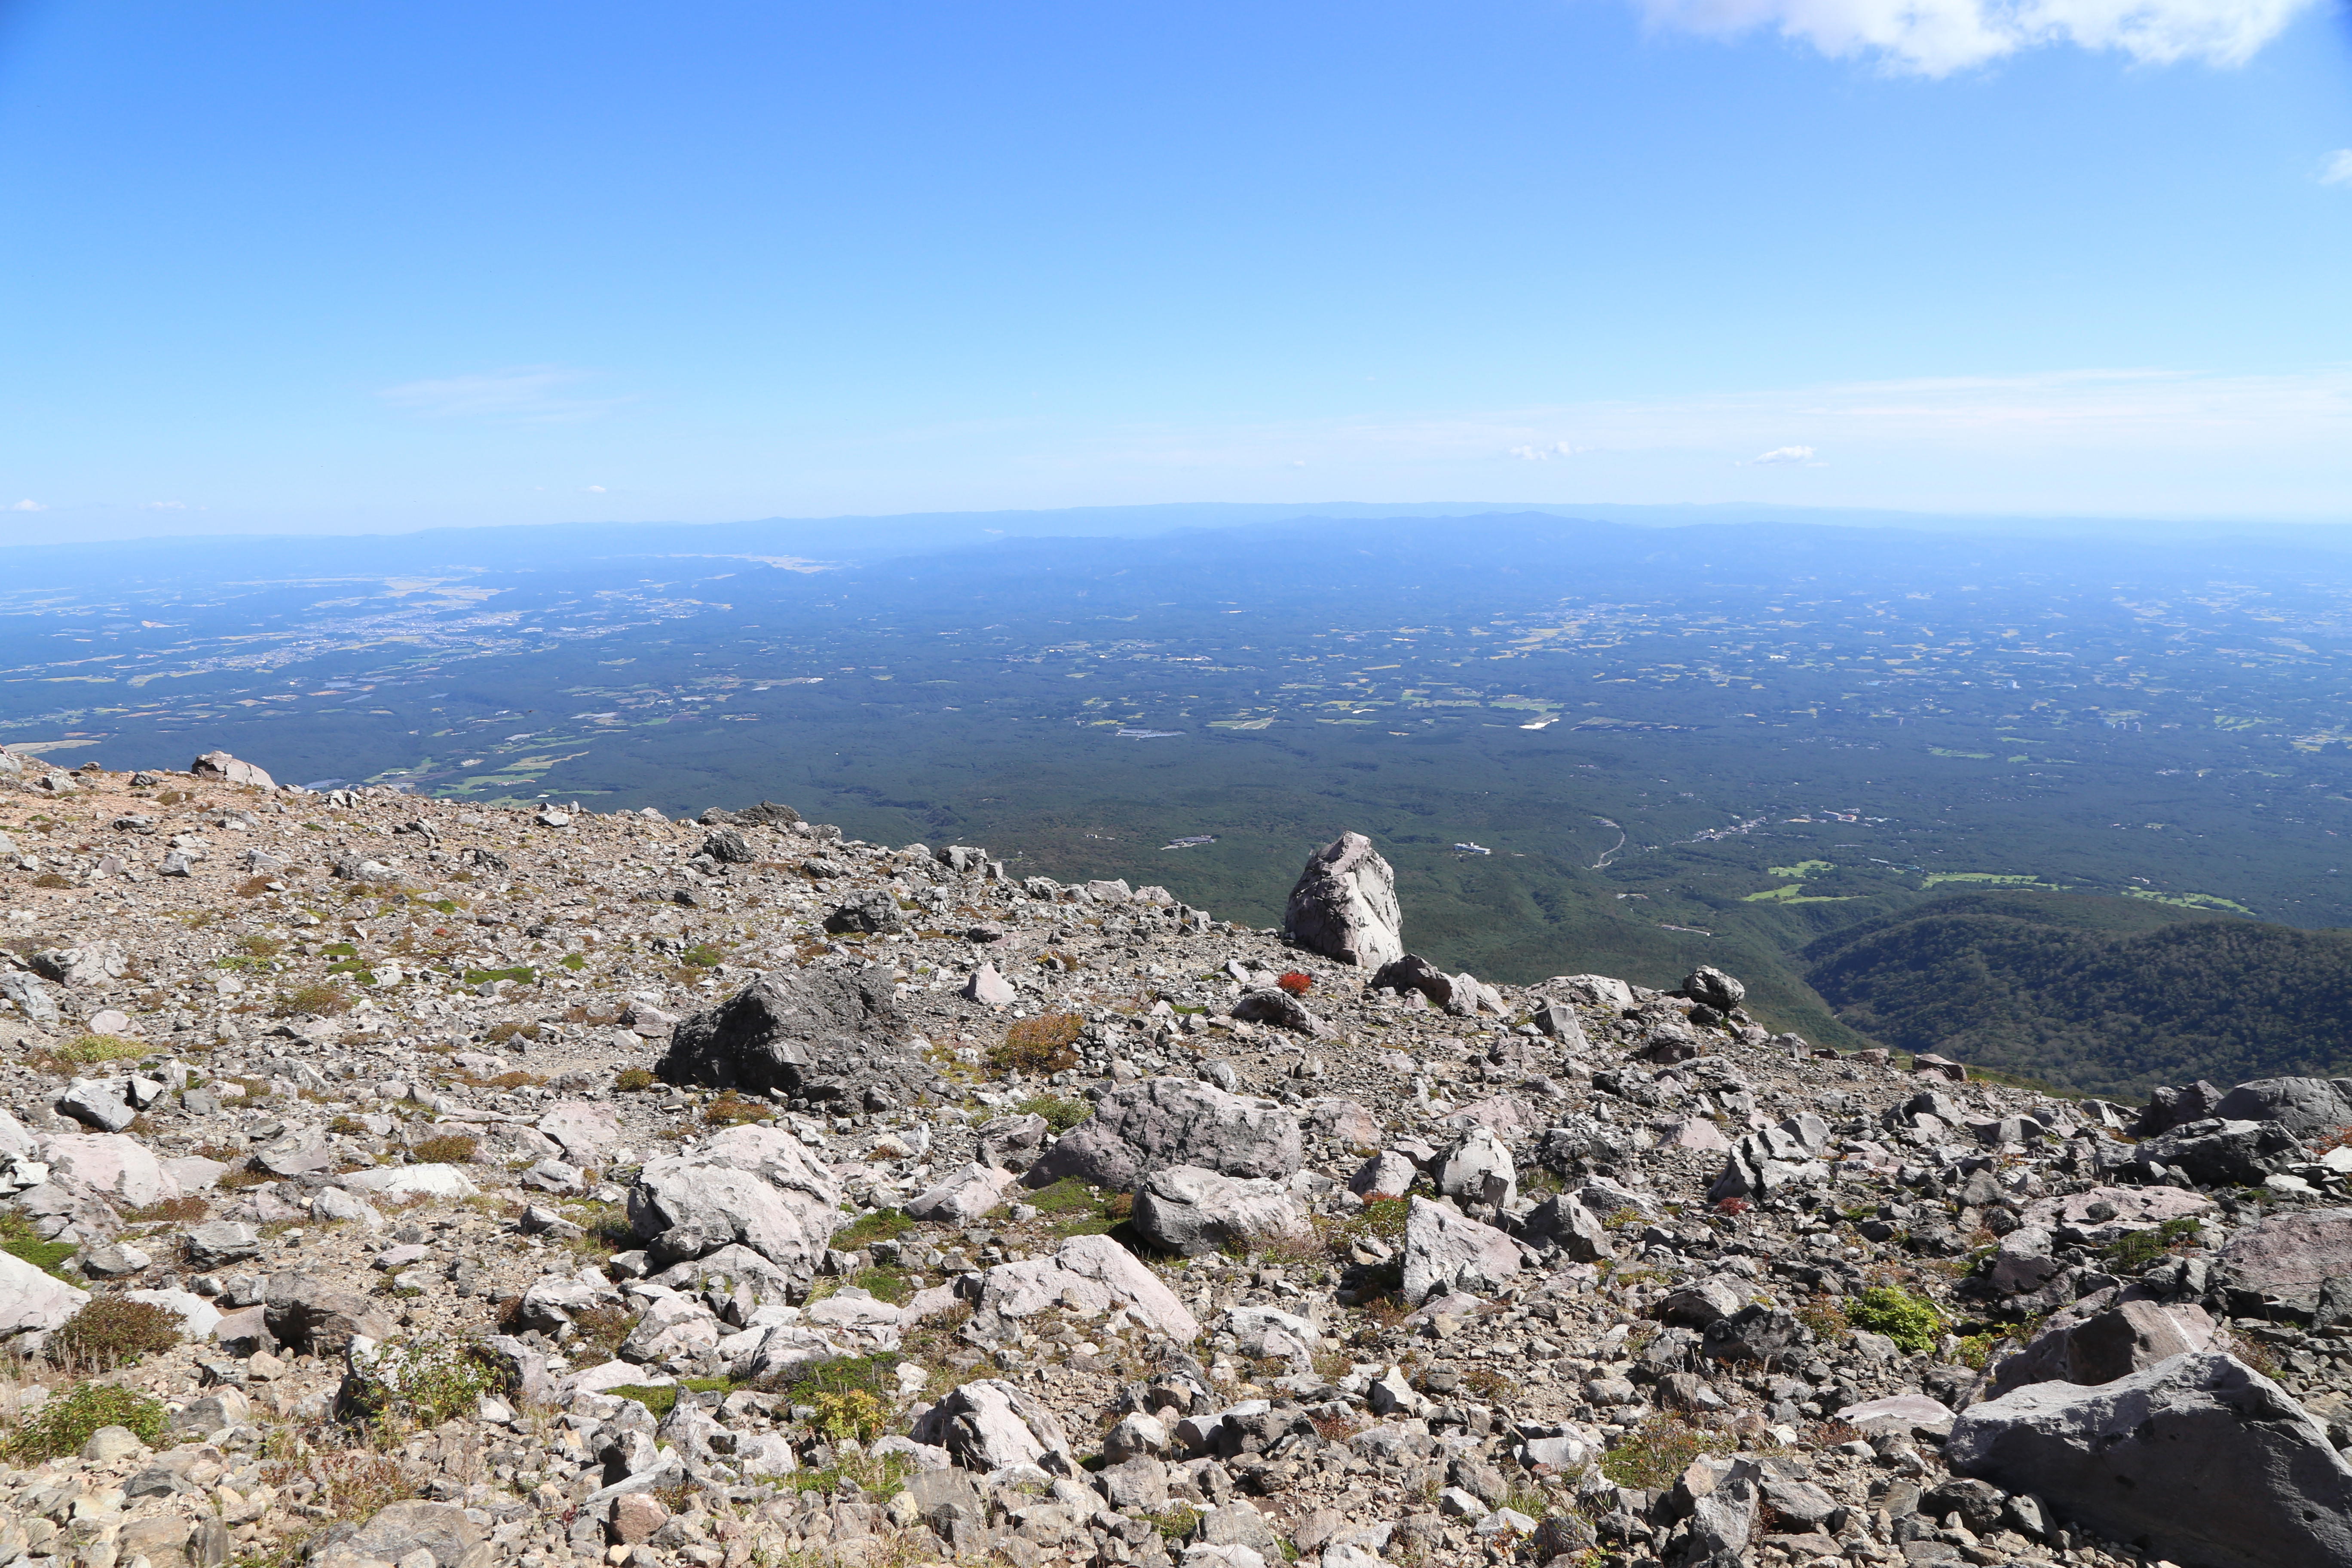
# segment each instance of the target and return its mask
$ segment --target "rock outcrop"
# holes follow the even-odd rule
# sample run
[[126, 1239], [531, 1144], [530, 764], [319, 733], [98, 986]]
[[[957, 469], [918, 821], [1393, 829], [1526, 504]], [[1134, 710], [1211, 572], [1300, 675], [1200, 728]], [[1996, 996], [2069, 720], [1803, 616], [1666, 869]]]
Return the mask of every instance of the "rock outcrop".
[[908, 1047], [887, 984], [841, 972], [789, 971], [763, 977], [719, 1005], [679, 1021], [654, 1073], [666, 1081], [777, 1095], [803, 1104], [851, 1111], [879, 1110], [908, 1102], [929, 1085], [932, 1076]]
[[1286, 1178], [1300, 1168], [1301, 1135], [1297, 1119], [1275, 1102], [1248, 1100], [1193, 1079], [1155, 1078], [1106, 1092], [1088, 1119], [1062, 1138], [1031, 1169], [1024, 1181], [1037, 1188], [1069, 1175], [1110, 1191], [1131, 1191], [1145, 1173], [1176, 1165], [1196, 1166], [1222, 1175], [1246, 1178]]
[[1369, 970], [1378, 970], [1403, 954], [1401, 915], [1392, 868], [1363, 835], [1347, 832], [1311, 857], [1288, 898], [1283, 927], [1286, 939], [1323, 955]]

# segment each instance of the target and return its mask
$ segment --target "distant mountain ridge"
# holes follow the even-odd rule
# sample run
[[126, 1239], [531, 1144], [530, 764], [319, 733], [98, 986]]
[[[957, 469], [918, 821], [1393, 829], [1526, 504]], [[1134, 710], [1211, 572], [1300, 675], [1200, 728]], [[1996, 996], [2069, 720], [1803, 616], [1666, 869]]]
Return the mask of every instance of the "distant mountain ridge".
[[1933, 1053], [2118, 1099], [2142, 1096], [2150, 1086], [2206, 1079], [2223, 1084], [2280, 1075], [2335, 1076], [2352, 1069], [2352, 931], [2314, 931], [2228, 917], [2191, 916], [2120, 900], [2032, 893], [1981, 893], [1948, 898], [1827, 934], [1802, 951], [1806, 977], [1849, 1026], [1902, 1050]]

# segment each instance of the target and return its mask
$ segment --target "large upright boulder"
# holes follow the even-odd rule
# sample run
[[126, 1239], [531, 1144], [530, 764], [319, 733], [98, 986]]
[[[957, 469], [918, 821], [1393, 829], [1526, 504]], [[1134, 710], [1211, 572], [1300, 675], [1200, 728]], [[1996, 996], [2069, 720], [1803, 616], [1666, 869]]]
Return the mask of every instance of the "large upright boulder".
[[2130, 1376], [2091, 1388], [2065, 1382], [2039, 1382], [1968, 1408], [1957, 1417], [1943, 1455], [1953, 1472], [2041, 1497], [2063, 1519], [2178, 1562], [2205, 1568], [2336, 1568], [2352, 1560], [2352, 1468], [2329, 1444], [2325, 1430], [2279, 1386], [2227, 1353], [2202, 1352], [2178, 1355]]
[[1365, 837], [1349, 831], [1312, 855], [1289, 897], [1283, 929], [1286, 939], [1331, 958], [1375, 971], [1403, 955], [1402, 917], [1395, 892], [1393, 870]]
[[1449, 1205], [1415, 1196], [1410, 1199], [1402, 1268], [1402, 1291], [1406, 1300], [1417, 1305], [1437, 1291], [1491, 1294], [1519, 1271], [1523, 1259], [1517, 1244], [1501, 1231], [1465, 1216]]
[[628, 1194], [629, 1217], [635, 1233], [646, 1241], [656, 1266], [666, 1268], [740, 1246], [787, 1268], [809, 1266], [821, 1259], [839, 1216], [840, 1187], [831, 1170], [788, 1132], [773, 1127], [745, 1125], [729, 1129], [695, 1152], [653, 1160], [645, 1165]]
[[929, 1083], [931, 1074], [905, 1041], [886, 971], [791, 970], [766, 975], [730, 998], [679, 1022], [654, 1072], [664, 1081], [784, 1095], [852, 1110], [908, 1103]]
[[1033, 1166], [1024, 1181], [1038, 1188], [1069, 1175], [1107, 1189], [1129, 1192], [1146, 1173], [1178, 1165], [1196, 1166], [1223, 1175], [1244, 1178], [1286, 1178], [1300, 1169], [1302, 1139], [1297, 1118], [1275, 1102], [1243, 1099], [1193, 1079], [1160, 1076], [1115, 1089], [1102, 1096], [1092, 1117], [1065, 1136]]

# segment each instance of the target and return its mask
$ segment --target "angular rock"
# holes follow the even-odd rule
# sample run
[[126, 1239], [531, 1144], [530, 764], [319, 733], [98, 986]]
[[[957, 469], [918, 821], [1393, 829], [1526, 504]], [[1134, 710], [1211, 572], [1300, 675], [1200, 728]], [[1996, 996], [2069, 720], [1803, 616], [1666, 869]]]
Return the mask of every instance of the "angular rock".
[[2207, 1119], [2187, 1123], [2141, 1142], [2135, 1152], [2137, 1162], [2151, 1167], [2177, 1167], [2200, 1185], [2261, 1185], [2273, 1172], [2301, 1158], [2301, 1146], [2294, 1136], [2278, 1122]]
[[1381, 1123], [1367, 1108], [1351, 1099], [1326, 1098], [1310, 1101], [1303, 1122], [1307, 1132], [1359, 1149], [1378, 1147], [1381, 1137]]
[[1312, 856], [1289, 896], [1283, 926], [1285, 939], [1320, 954], [1366, 969], [1377, 970], [1402, 955], [1402, 918], [1395, 893], [1393, 870], [1363, 835], [1348, 832]]
[[2234, 1296], [2242, 1296], [2250, 1316], [2265, 1308], [2306, 1318], [2319, 1309], [2321, 1291], [2327, 1280], [2352, 1275], [2352, 1206], [2278, 1213], [2236, 1233], [2224, 1247], [2218, 1260], [2222, 1279]]
[[2333, 1131], [2352, 1123], [2352, 1079], [2331, 1079], [2305, 1077], [2284, 1077], [2250, 1081], [2237, 1086], [2214, 1105], [2209, 1115], [2222, 1121], [2273, 1121], [2297, 1136]]
[[984, 963], [973, 973], [960, 994], [966, 999], [993, 1007], [1008, 1006], [1018, 1000], [1018, 991], [990, 963]]
[[1556, 1194], [1531, 1210], [1524, 1223], [1524, 1233], [1529, 1241], [1539, 1244], [1548, 1241], [1560, 1247], [1572, 1262], [1597, 1262], [1615, 1256], [1615, 1246], [1603, 1221], [1571, 1194]]
[[1130, 1314], [1178, 1345], [1188, 1345], [1201, 1331], [1199, 1323], [1164, 1282], [1108, 1236], [1090, 1235], [1066, 1238], [1054, 1257], [999, 1265], [982, 1275], [977, 1306], [1010, 1319], [1026, 1317], [1055, 1306], [1067, 1298], [1080, 1302], [1092, 1313], [1124, 1306]]
[[495, 1558], [486, 1532], [467, 1518], [465, 1509], [454, 1504], [413, 1500], [392, 1503], [370, 1518], [348, 1542], [357, 1554], [411, 1568], [406, 1560], [415, 1552], [428, 1553], [434, 1568], [486, 1568]]
[[971, 1162], [953, 1172], [904, 1206], [907, 1214], [918, 1219], [961, 1226], [994, 1211], [1003, 1205], [1005, 1189], [1016, 1179], [1013, 1172]]
[[1516, 1168], [1512, 1156], [1490, 1127], [1474, 1124], [1441, 1163], [1433, 1175], [1440, 1194], [1465, 1204], [1479, 1204], [1496, 1210], [1510, 1205], [1517, 1197]]
[[1817, 1156], [1828, 1144], [1827, 1127], [1817, 1118], [1807, 1114], [1787, 1119], [1776, 1126], [1745, 1135], [1734, 1142], [1724, 1171], [1706, 1194], [1711, 1204], [1733, 1197], [1749, 1198], [1770, 1195], [1797, 1186], [1820, 1184], [1829, 1181], [1829, 1169]]
[[1413, 1196], [1409, 1203], [1402, 1278], [1402, 1294], [1408, 1302], [1418, 1305], [1438, 1289], [1478, 1295], [1491, 1294], [1519, 1271], [1522, 1260], [1518, 1247], [1505, 1233], [1468, 1218], [1446, 1205]]
[[658, 1268], [692, 1260], [738, 1244], [781, 1266], [800, 1267], [821, 1261], [839, 1215], [840, 1186], [831, 1171], [786, 1131], [746, 1124], [718, 1135], [699, 1152], [652, 1160], [644, 1166], [627, 1196], [631, 1224]]
[[768, 974], [733, 997], [678, 1023], [654, 1072], [666, 1082], [734, 1089], [755, 1094], [777, 1093], [832, 1107], [857, 1110], [869, 1093], [885, 1093], [896, 1103], [908, 1103], [929, 1086], [932, 1074], [905, 1043], [886, 972], [795, 970]]
[[196, 1226], [184, 1234], [188, 1262], [197, 1269], [209, 1270], [257, 1256], [262, 1248], [258, 1231], [251, 1225], [227, 1220], [215, 1220]]
[[188, 772], [196, 779], [216, 781], [235, 785], [249, 785], [263, 788], [275, 788], [274, 781], [268, 773], [257, 765], [239, 760], [222, 749], [199, 755], [192, 763]]
[[1033, 1465], [1066, 1474], [1076, 1471], [1066, 1433], [1050, 1408], [1008, 1381], [990, 1379], [962, 1384], [917, 1418], [910, 1435], [915, 1442], [944, 1448], [961, 1468], [984, 1473], [1013, 1465]]
[[1329, 1037], [1335, 1031], [1304, 1005], [1298, 997], [1278, 987], [1266, 987], [1249, 991], [1234, 1002], [1230, 1015], [1239, 1021], [1268, 1023], [1318, 1038]]
[[1953, 1471], [2041, 1497], [2063, 1519], [2176, 1561], [2218, 1568], [2335, 1568], [2352, 1560], [2352, 1468], [2328, 1442], [2326, 1433], [2284, 1389], [2226, 1353], [2205, 1352], [2179, 1355], [2126, 1378], [2090, 1388], [2062, 1382], [2034, 1383], [1960, 1413], [1944, 1448]]
[[1727, 1015], [1745, 999], [1745, 988], [1742, 983], [1719, 969], [1702, 965], [1685, 979], [1681, 987], [1684, 994], [1693, 1001]]
[[70, 948], [37, 950], [27, 961], [37, 973], [48, 979], [69, 987], [99, 986], [123, 974], [129, 962], [119, 944], [108, 940]]
[[904, 920], [896, 900], [887, 889], [872, 889], [835, 906], [824, 917], [824, 929], [832, 933], [885, 934], [904, 929]]
[[9, 1253], [0, 1252], [0, 1342], [28, 1331], [45, 1331], [60, 1326], [91, 1299], [89, 1294]]
[[1137, 1231], [1161, 1248], [1191, 1257], [1229, 1248], [1245, 1251], [1257, 1240], [1304, 1234], [1308, 1228], [1307, 1212], [1285, 1184], [1270, 1179], [1234, 1179], [1197, 1166], [1174, 1165], [1149, 1173], [1135, 1190], [1132, 1219]]
[[1987, 1396], [1995, 1397], [2033, 1382], [2060, 1381], [2088, 1386], [2115, 1382], [2177, 1355], [2207, 1349], [2217, 1329], [2203, 1309], [2192, 1304], [2161, 1305], [2150, 1300], [2114, 1301], [2114, 1292], [2107, 1290], [2052, 1316], [2032, 1342], [1991, 1368]]
[[1160, 1076], [1114, 1089], [1101, 1097], [1092, 1116], [1060, 1140], [1028, 1172], [1025, 1184], [1039, 1188], [1068, 1175], [1109, 1190], [1131, 1191], [1144, 1173], [1175, 1165], [1190, 1165], [1240, 1178], [1286, 1178], [1300, 1169], [1301, 1136], [1297, 1120], [1276, 1104], [1241, 1099], [1193, 1079]]
[[39, 1154], [59, 1179], [70, 1181], [131, 1208], [183, 1195], [180, 1186], [146, 1147], [136, 1139], [120, 1134], [59, 1134], [39, 1140]]
[[1738, 1363], [1760, 1363], [1769, 1365], [1785, 1365], [1803, 1354], [1804, 1332], [1795, 1317], [1785, 1309], [1753, 1304], [1709, 1324], [1704, 1333], [1703, 1352], [1711, 1359]]
[[1013, 1172], [1024, 1172], [1035, 1163], [1050, 1126], [1042, 1115], [1031, 1113], [994, 1117], [976, 1129], [981, 1163]]
[[389, 1338], [395, 1327], [380, 1304], [364, 1296], [309, 1275], [289, 1271], [270, 1276], [264, 1300], [266, 1328], [277, 1341], [299, 1352], [324, 1357], [343, 1355], [356, 1335], [377, 1341]]
[[618, 1115], [611, 1105], [585, 1100], [571, 1100], [555, 1102], [534, 1123], [536, 1130], [560, 1144], [566, 1158], [576, 1165], [590, 1166], [600, 1163], [605, 1152], [619, 1141]]
[[1382, 1152], [1365, 1161], [1350, 1177], [1348, 1184], [1350, 1191], [1363, 1197], [1385, 1196], [1392, 1198], [1404, 1196], [1421, 1173], [1418, 1166], [1405, 1154], [1392, 1150]]
[[75, 1079], [56, 1102], [57, 1110], [104, 1133], [120, 1133], [136, 1119], [139, 1111], [129, 1102], [127, 1080], [120, 1079]]

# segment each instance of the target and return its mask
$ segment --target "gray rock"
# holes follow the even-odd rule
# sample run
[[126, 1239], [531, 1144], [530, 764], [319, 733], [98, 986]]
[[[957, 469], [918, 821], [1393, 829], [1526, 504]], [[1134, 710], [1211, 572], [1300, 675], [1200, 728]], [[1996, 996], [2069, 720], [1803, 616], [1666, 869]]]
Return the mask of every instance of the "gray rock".
[[1299, 1125], [1291, 1113], [1270, 1102], [1244, 1100], [1193, 1079], [1160, 1076], [1105, 1093], [1090, 1118], [1065, 1136], [1034, 1164], [1024, 1180], [1037, 1188], [1068, 1175], [1113, 1191], [1131, 1191], [1145, 1173], [1176, 1165], [1197, 1166], [1223, 1175], [1245, 1178], [1286, 1178], [1300, 1169], [1302, 1139]]
[[1468, 1218], [1444, 1204], [1414, 1196], [1410, 1199], [1401, 1280], [1405, 1300], [1417, 1306], [1440, 1289], [1476, 1295], [1491, 1294], [1519, 1271], [1523, 1260], [1517, 1245], [1503, 1232]]
[[1516, 1166], [1510, 1153], [1490, 1126], [1473, 1125], [1440, 1163], [1433, 1175], [1440, 1194], [1465, 1204], [1477, 1204], [1496, 1210], [1510, 1205], [1517, 1197]]
[[223, 750], [216, 750], [199, 756], [192, 763], [189, 771], [197, 779], [264, 788], [275, 788], [271, 775], [260, 767], [238, 759]]
[[2298, 1136], [2334, 1131], [2352, 1123], [2352, 1079], [2331, 1079], [2305, 1077], [2284, 1077], [2251, 1081], [2235, 1087], [2212, 1108], [2210, 1116], [2225, 1121], [2274, 1121]]
[[1829, 1181], [1829, 1168], [1816, 1157], [1829, 1143], [1826, 1126], [1816, 1117], [1807, 1114], [1787, 1119], [1774, 1127], [1746, 1134], [1734, 1142], [1724, 1170], [1707, 1194], [1710, 1204], [1733, 1197], [1748, 1198], [1767, 1196], [1801, 1185], [1818, 1185]]
[[933, 1075], [905, 1043], [887, 973], [793, 970], [769, 974], [730, 999], [679, 1022], [655, 1071], [663, 1081], [725, 1088], [762, 1094], [774, 1092], [846, 1110], [857, 1110], [870, 1094], [886, 1094], [892, 1103], [908, 1103], [929, 1086]]
[[1423, 959], [1409, 953], [1400, 956], [1381, 966], [1370, 982], [1371, 988], [1402, 994], [1419, 992], [1434, 1006], [1442, 1009], [1449, 1007], [1454, 999], [1454, 979]]
[[1790, 1311], [1756, 1303], [1709, 1324], [1705, 1331], [1703, 1352], [1710, 1359], [1738, 1363], [1787, 1363], [1800, 1357], [1805, 1339], [1801, 1326]]
[[984, 963], [971, 975], [961, 994], [964, 998], [994, 1007], [1007, 1006], [1018, 1000], [1018, 991], [995, 968], [992, 963]]
[[28, 1022], [43, 1029], [54, 1028], [60, 1021], [60, 1016], [55, 1000], [45, 984], [32, 974], [0, 967], [0, 996], [13, 1003]]
[[745, 1125], [727, 1130], [697, 1152], [648, 1161], [628, 1193], [630, 1224], [659, 1268], [701, 1258], [740, 1245], [780, 1266], [811, 1266], [822, 1259], [839, 1215], [840, 1186], [831, 1171], [787, 1131], [769, 1126]]
[[871, 889], [835, 906], [824, 917], [824, 927], [828, 932], [877, 934], [895, 932], [904, 929], [904, 920], [896, 900], [887, 889]]
[[392, 1335], [394, 1324], [380, 1304], [362, 1295], [300, 1272], [286, 1271], [269, 1277], [263, 1303], [265, 1326], [276, 1340], [296, 1351], [323, 1357], [343, 1355], [355, 1335], [381, 1341]]
[[60, 1326], [91, 1299], [87, 1293], [7, 1252], [0, 1252], [0, 1342], [27, 1331], [44, 1331]]
[[1135, 1191], [1132, 1221], [1138, 1232], [1161, 1248], [1191, 1257], [1231, 1247], [1245, 1251], [1258, 1239], [1305, 1234], [1309, 1226], [1305, 1207], [1283, 1183], [1269, 1179], [1236, 1179], [1196, 1166], [1176, 1164], [1147, 1174]]
[[741, 833], [730, 827], [721, 827], [707, 835], [701, 846], [701, 853], [719, 862], [730, 864], [751, 864], [757, 860], [756, 853]]
[[2275, 1214], [2234, 1234], [2217, 1259], [2224, 1284], [2252, 1316], [2266, 1308], [2307, 1316], [2317, 1310], [2326, 1281], [2352, 1275], [2352, 1206]]
[[1278, 987], [1265, 987], [1247, 992], [1233, 1003], [1230, 1015], [1239, 1021], [1268, 1023], [1318, 1038], [1329, 1037], [1335, 1031], [1313, 1013], [1296, 995]]
[[2116, 1381], [2177, 1355], [2205, 1349], [2211, 1342], [2216, 1327], [2202, 1308], [2190, 1304], [2164, 1306], [2149, 1300], [2114, 1301], [2114, 1291], [2105, 1291], [2053, 1316], [2032, 1342], [1991, 1369], [1988, 1394], [1995, 1397], [2033, 1382], [2060, 1381], [2089, 1386]]
[[1966, 1409], [1956, 1419], [1943, 1456], [1954, 1472], [2039, 1495], [2063, 1518], [2160, 1555], [2205, 1568], [2336, 1568], [2352, 1559], [2352, 1469], [2329, 1444], [2326, 1431], [2279, 1386], [2224, 1352], [2181, 1354], [2123, 1379], [2089, 1388], [2063, 1382], [2039, 1382]]
[[1024, 1172], [1035, 1163], [1050, 1126], [1042, 1115], [1028, 1113], [995, 1117], [982, 1124], [975, 1131], [982, 1163], [1010, 1171]]
[[1580, 1016], [1570, 1004], [1555, 999], [1546, 999], [1538, 1005], [1531, 1018], [1533, 1025], [1543, 1034], [1558, 1040], [1572, 1050], [1583, 1048], [1587, 1044]]
[[960, 1167], [905, 1205], [905, 1212], [916, 1219], [961, 1226], [993, 1212], [1003, 1205], [1005, 1189], [1013, 1180], [1013, 1173], [973, 1162]]
[[135, 1120], [139, 1111], [129, 1103], [128, 1080], [120, 1079], [75, 1079], [56, 1102], [56, 1110], [105, 1133], [119, 1133]]
[[1391, 1150], [1385, 1150], [1365, 1161], [1350, 1177], [1348, 1184], [1350, 1191], [1363, 1197], [1384, 1196], [1392, 1198], [1405, 1195], [1421, 1172], [1408, 1155]]
[[2190, 1085], [2178, 1088], [2159, 1088], [2152, 1092], [2149, 1103], [2141, 1112], [2132, 1130], [2134, 1137], [2152, 1137], [2181, 1124], [2210, 1118], [2225, 1095], [2212, 1084], [2201, 1079]]
[[1604, 1222], [1572, 1194], [1560, 1193], [1547, 1198], [1529, 1213], [1523, 1225], [1528, 1240], [1538, 1243], [1548, 1240], [1559, 1247], [1573, 1262], [1594, 1262], [1615, 1257], [1615, 1247]]
[[1669, 1293], [1663, 1306], [1661, 1315], [1665, 1321], [1703, 1329], [1713, 1322], [1738, 1312], [1748, 1302], [1748, 1292], [1731, 1279], [1724, 1276], [1712, 1276], [1680, 1286]]
[[2301, 1145], [2279, 1122], [2208, 1119], [2187, 1123], [2141, 1142], [2134, 1152], [2137, 1162], [2150, 1167], [2177, 1167], [2199, 1185], [2261, 1185], [2272, 1173], [2301, 1158]]
[[1701, 966], [1684, 980], [1681, 988], [1685, 995], [1693, 1001], [1727, 1015], [1744, 1001], [1745, 988], [1742, 983], [1722, 971], [1711, 966]]
[[1033, 1465], [1067, 1475], [1075, 1470], [1066, 1433], [1050, 1408], [1008, 1381], [991, 1379], [962, 1384], [917, 1418], [910, 1435], [915, 1442], [942, 1447], [963, 1468], [985, 1472], [1017, 1464]]
[[1377, 970], [1402, 955], [1402, 921], [1391, 868], [1363, 835], [1347, 832], [1311, 857], [1289, 896], [1283, 926], [1285, 939], [1323, 955], [1366, 969]]
[[347, 1543], [353, 1552], [383, 1562], [403, 1565], [413, 1552], [428, 1552], [435, 1568], [488, 1568], [496, 1556], [485, 1531], [467, 1518], [465, 1509], [454, 1504], [411, 1500], [390, 1504], [370, 1518]]

